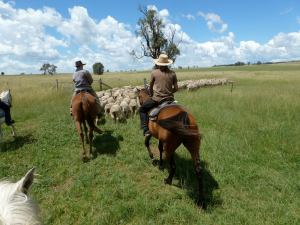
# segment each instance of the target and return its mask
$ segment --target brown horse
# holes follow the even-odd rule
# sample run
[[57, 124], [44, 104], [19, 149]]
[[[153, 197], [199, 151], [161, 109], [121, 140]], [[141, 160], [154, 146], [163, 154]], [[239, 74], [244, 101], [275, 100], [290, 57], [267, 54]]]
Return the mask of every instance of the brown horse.
[[[92, 149], [93, 131], [95, 131], [100, 134], [103, 132], [95, 125], [95, 121], [97, 116], [97, 109], [95, 97], [93, 96], [89, 93], [85, 91], [82, 91], [75, 95], [72, 99], [72, 111], [73, 119], [75, 120], [76, 128], [80, 136], [81, 141], [82, 145], [82, 154], [81, 156], [83, 161], [89, 160], [92, 153], [93, 153]], [[86, 143], [90, 145], [89, 148], [89, 152], [86, 151], [84, 143], [84, 135], [86, 139]], [[89, 135], [87, 135], [87, 127], [86, 122], [88, 123], [89, 129]], [[84, 129], [84, 133], [83, 134], [82, 128], [82, 124]]]
[[[195, 118], [182, 107], [178, 105], [170, 105], [170, 106], [163, 108], [159, 113], [155, 121], [149, 120], [148, 124], [151, 135], [145, 137], [145, 145], [147, 148], [150, 158], [153, 159], [153, 155], [150, 148], [150, 140], [152, 135], [153, 136], [160, 141], [158, 147], [160, 154], [160, 159], [159, 163], [162, 168], [162, 152], [164, 151], [170, 167], [168, 176], [165, 180], [165, 184], [171, 184], [173, 177], [175, 173], [176, 166], [174, 158], [174, 154], [176, 149], [182, 144], [187, 148], [190, 153], [195, 166], [195, 170], [198, 182], [198, 198], [197, 203], [199, 207], [205, 207], [203, 192], [202, 170], [200, 164], [200, 155], [199, 153], [200, 149], [201, 137]], [[138, 93], [139, 100], [141, 105], [150, 98], [147, 89], [140, 89]]]

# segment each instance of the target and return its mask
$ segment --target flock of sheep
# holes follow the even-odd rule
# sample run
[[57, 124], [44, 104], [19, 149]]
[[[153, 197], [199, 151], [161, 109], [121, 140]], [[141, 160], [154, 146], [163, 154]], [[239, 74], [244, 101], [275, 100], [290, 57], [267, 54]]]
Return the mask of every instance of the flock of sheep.
[[[141, 86], [133, 87], [131, 86], [123, 86], [125, 87], [109, 89], [104, 91], [97, 92], [100, 102], [102, 108], [106, 116], [110, 116], [115, 122], [123, 122], [127, 119], [136, 115], [140, 106], [138, 99], [138, 89], [144, 88]], [[232, 82], [225, 78], [220, 78], [218, 79], [209, 79], [191, 80], [179, 81], [178, 86], [179, 90], [186, 89], [189, 91], [204, 87], [220, 85], [224, 85]]]
[[178, 86], [179, 90], [186, 89], [189, 91], [195, 90], [199, 88], [212, 86], [223, 85], [230, 83], [232, 83], [233, 82], [225, 78], [218, 78], [216, 79], [209, 79], [191, 80], [187, 80], [178, 82]]
[[105, 113], [106, 116], [110, 115], [112, 119], [116, 122], [117, 121], [119, 122], [124, 121], [130, 117], [133, 117], [137, 112], [139, 107], [138, 94], [138, 90], [136, 87], [128, 86], [123, 86], [125, 87], [109, 89], [104, 91], [97, 92], [100, 102], [100, 104]]

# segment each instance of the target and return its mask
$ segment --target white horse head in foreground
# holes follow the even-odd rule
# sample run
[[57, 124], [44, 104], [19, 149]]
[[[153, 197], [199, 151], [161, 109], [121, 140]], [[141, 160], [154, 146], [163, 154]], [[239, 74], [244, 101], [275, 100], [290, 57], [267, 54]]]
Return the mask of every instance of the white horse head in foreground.
[[[7, 105], [11, 107], [12, 103], [12, 97], [10, 91], [11, 90], [7, 90], [0, 93], [0, 100], [6, 104]], [[0, 110], [0, 138], [2, 135], [2, 131], [1, 127], [4, 122], [5, 124], [5, 115], [3, 110], [1, 108]], [[16, 135], [16, 133], [14, 125], [10, 125], [10, 126], [12, 130], [12, 136], [15, 137]]]
[[35, 168], [32, 168], [27, 172], [25, 176], [15, 183], [7, 181], [1, 181], [0, 184], [0, 225], [37, 225], [41, 224], [39, 219], [38, 212], [38, 208], [36, 204], [31, 199], [27, 194], [29, 189], [33, 182], [34, 178], [34, 174]]

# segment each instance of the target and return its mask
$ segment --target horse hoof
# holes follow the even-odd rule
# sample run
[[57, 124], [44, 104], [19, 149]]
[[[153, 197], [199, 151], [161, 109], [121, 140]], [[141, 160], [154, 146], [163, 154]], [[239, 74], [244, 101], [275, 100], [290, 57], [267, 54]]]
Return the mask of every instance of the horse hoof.
[[197, 206], [202, 209], [206, 210], [207, 207], [205, 201], [203, 199], [199, 199], [197, 202]]
[[153, 159], [154, 157], [152, 153], [149, 154], [150, 159]]
[[84, 162], [88, 162], [90, 159], [90, 157], [86, 156], [82, 156], [82, 161]]
[[163, 170], [164, 168], [162, 164], [159, 164], [159, 170]]
[[152, 165], [155, 166], [157, 166], [159, 161], [155, 159], [152, 160]]
[[172, 184], [172, 180], [167, 178], [165, 180], [164, 178], [164, 183], [170, 185]]

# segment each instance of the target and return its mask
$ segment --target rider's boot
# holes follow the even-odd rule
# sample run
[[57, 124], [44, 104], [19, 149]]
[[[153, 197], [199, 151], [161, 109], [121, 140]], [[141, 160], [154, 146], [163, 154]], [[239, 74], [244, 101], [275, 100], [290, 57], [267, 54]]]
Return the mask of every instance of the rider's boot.
[[141, 127], [143, 130], [143, 131], [144, 136], [150, 136], [151, 134], [148, 127], [148, 117], [147, 113], [144, 113], [140, 112], [141, 126]]

